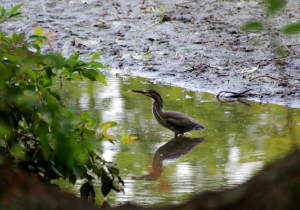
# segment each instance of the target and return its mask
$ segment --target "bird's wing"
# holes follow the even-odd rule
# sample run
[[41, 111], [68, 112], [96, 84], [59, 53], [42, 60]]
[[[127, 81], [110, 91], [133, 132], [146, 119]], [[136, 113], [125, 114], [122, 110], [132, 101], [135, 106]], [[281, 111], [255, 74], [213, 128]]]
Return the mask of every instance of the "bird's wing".
[[[177, 130], [180, 130], [185, 131], [187, 128], [192, 127], [195, 129], [204, 129], [204, 127], [201, 123], [186, 115], [178, 112], [166, 112], [165, 115], [167, 123], [173, 127], [177, 128]], [[197, 127], [194, 127], [192, 126], [196, 126]], [[198, 126], [200, 127], [198, 128], [197, 125]]]
[[181, 128], [179, 127], [185, 128], [187, 125], [187, 123], [192, 123], [193, 119], [184, 114], [177, 112], [166, 112], [165, 115], [167, 122], [172, 126], [176, 127], [177, 128]]

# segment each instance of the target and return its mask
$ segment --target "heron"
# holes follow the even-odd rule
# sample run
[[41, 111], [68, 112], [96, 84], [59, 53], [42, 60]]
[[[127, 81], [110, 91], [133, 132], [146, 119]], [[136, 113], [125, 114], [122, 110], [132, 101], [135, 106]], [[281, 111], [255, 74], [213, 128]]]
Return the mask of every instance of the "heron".
[[204, 127], [205, 128], [203, 124], [188, 116], [184, 114], [178, 112], [170, 111], [164, 111], [163, 106], [163, 101], [159, 93], [156, 91], [152, 89], [147, 89], [149, 90], [132, 90], [133, 92], [140, 93], [147, 96], [151, 98], [153, 102], [152, 105], [152, 113], [157, 121], [159, 122], [159, 124], [168, 129], [174, 132], [175, 137], [179, 136], [178, 135], [182, 136], [185, 135], [183, 134], [192, 130], [204, 130]]

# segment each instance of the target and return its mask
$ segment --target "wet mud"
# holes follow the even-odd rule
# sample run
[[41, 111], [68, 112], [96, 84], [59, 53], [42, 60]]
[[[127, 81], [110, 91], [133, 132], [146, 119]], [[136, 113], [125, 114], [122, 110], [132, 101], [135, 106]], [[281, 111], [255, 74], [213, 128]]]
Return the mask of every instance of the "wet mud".
[[[247, 92], [239, 96], [265, 103], [273, 103], [295, 107], [300, 107], [300, 72], [299, 68], [300, 60], [299, 35], [286, 36], [281, 33], [280, 29], [286, 25], [300, 20], [300, 2], [296, 0], [290, 0], [282, 12], [272, 17], [267, 16], [264, 9], [263, 1], [216, 0], [192, 1], [177, 0], [173, 1], [135, 0], [123, 1], [119, 0], [111, 1], [88, 0], [84, 1], [44, 1], [32, 0], [24, 2], [24, 6], [20, 9], [24, 17], [7, 21], [0, 26], [3, 31], [9, 34], [14, 32], [32, 34], [36, 26], [43, 28], [45, 32], [54, 31], [52, 51], [61, 52], [66, 56], [79, 52], [84, 60], [85, 55], [101, 49], [103, 53], [100, 59], [104, 64], [109, 64], [115, 73], [132, 73], [139, 76], [146, 77], [157, 83], [178, 86], [197, 91], [204, 91], [213, 93], [217, 95], [220, 91], [228, 91], [238, 93]], [[254, 19], [264, 21], [266, 29], [258, 33], [247, 33], [240, 29], [246, 21]], [[23, 2], [17, 0], [5, 1], [1, 0], [1, 6], [7, 8]], [[46, 52], [50, 49], [45, 44], [42, 51]]]

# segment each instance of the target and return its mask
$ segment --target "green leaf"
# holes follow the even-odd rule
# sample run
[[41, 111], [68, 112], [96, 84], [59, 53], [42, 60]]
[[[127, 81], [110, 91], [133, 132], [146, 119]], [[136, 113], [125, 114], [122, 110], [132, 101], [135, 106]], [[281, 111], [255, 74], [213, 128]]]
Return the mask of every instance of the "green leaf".
[[273, 14], [277, 12], [285, 6], [286, 2], [286, 0], [266, 0], [266, 9], [268, 13]]
[[13, 44], [16, 45], [17, 45], [20, 40], [20, 37], [15, 33], [14, 32], [12, 37], [13, 39]]
[[4, 58], [6, 58], [11, 61], [16, 61], [17, 59], [15, 56], [7, 53], [4, 53], [2, 54]]
[[27, 73], [32, 79], [36, 79], [36, 73], [32, 72], [34, 71], [29, 70]]
[[93, 186], [94, 185], [92, 185], [88, 182], [87, 182], [83, 184], [80, 189], [80, 197], [83, 199], [91, 201], [93, 204], [95, 201], [95, 192]]
[[298, 34], [300, 31], [300, 22], [296, 23], [288, 25], [285, 27], [284, 28], [282, 31], [284, 32], [282, 33], [289, 34]]
[[118, 164], [111, 162], [106, 162], [105, 164], [108, 168], [112, 174], [117, 175], [119, 174], [119, 168]]
[[100, 74], [96, 76], [97, 81], [98, 81], [106, 85], [107, 85], [106, 79], [105, 75], [101, 74]]
[[16, 5], [16, 6], [12, 8], [11, 12], [11, 16], [12, 15], [17, 12], [17, 10], [21, 7], [22, 7], [23, 4], [18, 4], [20, 5]]
[[16, 17], [21, 16], [22, 13], [16, 13], [11, 15], [7, 18], [11, 19]]
[[245, 23], [242, 28], [242, 30], [246, 31], [257, 32], [261, 32], [259, 31], [263, 30], [263, 26], [262, 23], [261, 23], [257, 21], [251, 21], [246, 23]]
[[88, 127], [90, 128], [94, 128], [95, 127], [99, 120], [96, 118], [92, 118], [94, 119], [90, 119], [88, 123]]
[[0, 44], [0, 51], [1, 53], [8, 52], [8, 50], [9, 50], [7, 45], [5, 44]]
[[93, 61], [91, 62], [86, 63], [93, 68], [103, 68], [104, 69], [108, 67], [99, 62], [95, 62]]
[[70, 176], [68, 177], [71, 184], [75, 185], [77, 180], [76, 176], [72, 173], [73, 174], [68, 175]]
[[80, 116], [80, 118], [79, 118], [81, 122], [86, 122], [89, 117], [90, 117], [91, 113], [92, 112], [83, 112]]
[[98, 52], [93, 53], [92, 57], [92, 61], [99, 58], [101, 56], [102, 52], [100, 49]]
[[39, 51], [40, 49], [39, 45], [35, 44], [32, 44], [32, 47]]
[[29, 40], [35, 40], [39, 38], [41, 36], [35, 35], [31, 35], [30, 37], [29, 35]]
[[78, 59], [80, 55], [79, 53], [76, 53], [69, 58], [71, 59], [78, 60]]
[[5, 13], [5, 9], [1, 7], [0, 6], [1, 10], [1, 14], [0, 12], [1, 17], [3, 17]]

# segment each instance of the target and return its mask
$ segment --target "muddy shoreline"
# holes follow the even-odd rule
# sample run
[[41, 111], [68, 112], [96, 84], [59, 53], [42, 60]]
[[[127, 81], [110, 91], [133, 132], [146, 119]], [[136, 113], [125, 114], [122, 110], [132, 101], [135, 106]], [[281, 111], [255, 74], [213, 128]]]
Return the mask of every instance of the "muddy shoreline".
[[[54, 31], [53, 42], [53, 51], [62, 53], [67, 56], [77, 52], [81, 54], [83, 60], [86, 54], [95, 52], [100, 48], [103, 53], [99, 60], [111, 66], [112, 72], [121, 74], [130, 72], [135, 75], [145, 77], [162, 84], [178, 86], [192, 90], [209, 92], [217, 95], [221, 91], [229, 91], [238, 93], [250, 90], [246, 98], [264, 103], [272, 103], [294, 107], [300, 107], [300, 52], [299, 35], [284, 36], [279, 30], [285, 25], [300, 20], [300, 1], [290, 0], [282, 12], [272, 17], [266, 17], [262, 1], [218, 1], [214, 0], [196, 1], [132, 1], [101, 1], [97, 0], [85, 1], [33, 1], [24, 1], [24, 5], [20, 10], [24, 17], [7, 21], [0, 25], [1, 29], [8, 34], [25, 32], [28, 36], [32, 34], [36, 26], [43, 28], [45, 32]], [[244, 22], [251, 19], [262, 20], [266, 22], [266, 29], [259, 33], [246, 33], [240, 29]], [[2, 7], [9, 8], [23, 2], [18, 0], [0, 2]], [[279, 47], [285, 51], [284, 55], [279, 55], [275, 52]], [[50, 49], [45, 44], [42, 51], [46, 52]]]

